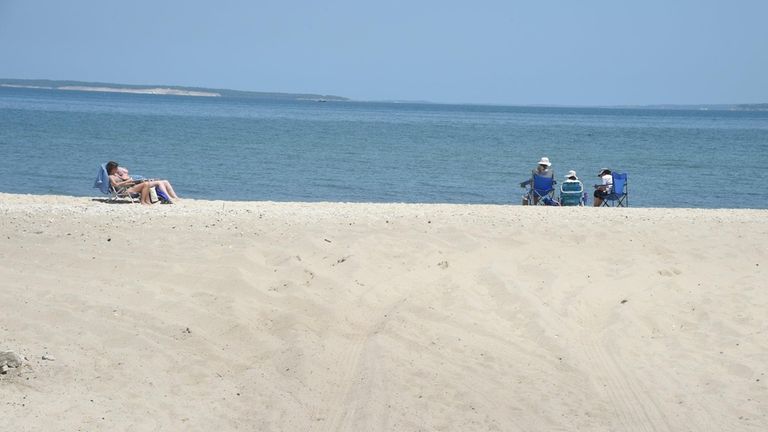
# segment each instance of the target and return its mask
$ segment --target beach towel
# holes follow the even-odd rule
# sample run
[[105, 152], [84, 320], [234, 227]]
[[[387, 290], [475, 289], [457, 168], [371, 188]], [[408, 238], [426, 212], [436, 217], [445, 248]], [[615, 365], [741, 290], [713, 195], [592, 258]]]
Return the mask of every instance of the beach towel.
[[102, 164], [95, 180], [93, 187], [99, 189], [102, 193], [106, 194], [110, 194], [110, 182], [109, 177], [106, 170], [106, 164]]

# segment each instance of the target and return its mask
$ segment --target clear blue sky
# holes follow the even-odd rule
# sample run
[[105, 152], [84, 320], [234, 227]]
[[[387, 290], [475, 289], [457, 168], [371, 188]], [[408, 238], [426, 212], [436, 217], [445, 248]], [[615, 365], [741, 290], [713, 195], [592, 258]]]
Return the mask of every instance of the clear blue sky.
[[527, 1], [380, 1], [348, 0], [218, 1], [0, 0], [0, 77], [63, 79], [141, 84], [165, 84], [270, 91], [335, 94], [363, 100], [427, 100], [439, 102], [590, 105], [623, 104], [768, 102], [768, 0]]

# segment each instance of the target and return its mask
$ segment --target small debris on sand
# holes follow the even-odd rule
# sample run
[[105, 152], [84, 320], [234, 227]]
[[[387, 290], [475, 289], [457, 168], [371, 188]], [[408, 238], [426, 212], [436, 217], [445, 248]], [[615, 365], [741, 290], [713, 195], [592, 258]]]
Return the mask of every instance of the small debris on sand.
[[22, 357], [12, 351], [0, 351], [0, 373], [4, 374], [8, 372], [11, 368], [17, 368], [21, 366], [23, 361]]

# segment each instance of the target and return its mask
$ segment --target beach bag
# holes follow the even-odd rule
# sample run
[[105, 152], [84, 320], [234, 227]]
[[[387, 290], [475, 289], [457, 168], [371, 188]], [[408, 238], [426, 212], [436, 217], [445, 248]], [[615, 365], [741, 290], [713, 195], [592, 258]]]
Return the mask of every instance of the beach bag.
[[164, 192], [162, 190], [158, 189], [156, 189], [156, 192], [157, 196], [162, 203], [171, 203], [170, 197]]
[[155, 203], [159, 201], [159, 200], [157, 192], [156, 187], [152, 187], [149, 189], [150, 201], [151, 203]]

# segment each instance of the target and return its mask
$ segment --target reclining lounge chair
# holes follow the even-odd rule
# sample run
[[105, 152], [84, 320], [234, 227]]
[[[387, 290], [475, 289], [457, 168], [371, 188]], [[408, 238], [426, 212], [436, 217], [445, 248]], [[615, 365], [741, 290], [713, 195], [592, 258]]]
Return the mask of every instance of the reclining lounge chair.
[[106, 168], [106, 164], [102, 164], [95, 180], [93, 187], [99, 189], [103, 194], [108, 195], [111, 201], [116, 201], [122, 199], [126, 199], [132, 202], [139, 202], [139, 194], [130, 194], [125, 187], [119, 188], [112, 187]]

